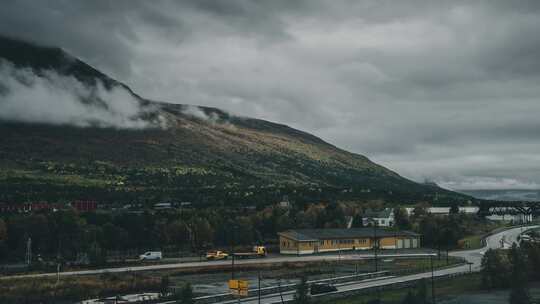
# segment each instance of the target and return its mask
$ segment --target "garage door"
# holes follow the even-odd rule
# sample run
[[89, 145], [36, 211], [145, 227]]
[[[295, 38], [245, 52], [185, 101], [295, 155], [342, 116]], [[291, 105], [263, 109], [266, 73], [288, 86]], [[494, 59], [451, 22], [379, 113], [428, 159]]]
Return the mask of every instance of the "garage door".
[[398, 239], [398, 245], [397, 245], [399, 249], [404, 248], [404, 244], [403, 239]]
[[412, 248], [416, 248], [420, 247], [418, 245], [418, 238], [417, 240], [416, 238], [412, 240]]
[[405, 239], [404, 242], [404, 248], [411, 248], [411, 240], [409, 239]]

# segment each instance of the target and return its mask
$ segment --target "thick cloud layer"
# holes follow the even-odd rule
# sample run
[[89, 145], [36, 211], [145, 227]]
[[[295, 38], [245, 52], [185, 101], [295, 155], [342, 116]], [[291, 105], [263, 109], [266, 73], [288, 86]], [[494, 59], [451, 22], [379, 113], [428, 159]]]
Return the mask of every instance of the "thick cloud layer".
[[311, 132], [339, 146], [368, 156], [408, 177], [418, 180], [430, 179], [452, 188], [536, 188], [540, 182], [540, 125], [536, 116], [540, 113], [540, 34], [540, 2], [492, 0], [468, 1], [311, 0], [307, 1], [206, 0], [180, 1], [38, 1], [7, 1], [0, 12], [0, 32], [62, 47], [129, 85], [143, 96], [171, 102], [215, 106], [242, 115], [253, 116], [284, 123]]

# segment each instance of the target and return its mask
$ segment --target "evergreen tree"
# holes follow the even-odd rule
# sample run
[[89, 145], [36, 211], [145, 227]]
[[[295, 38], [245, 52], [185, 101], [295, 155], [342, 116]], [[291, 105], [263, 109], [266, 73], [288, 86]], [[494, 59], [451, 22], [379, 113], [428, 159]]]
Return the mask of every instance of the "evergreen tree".
[[485, 253], [481, 263], [481, 272], [482, 284], [484, 287], [489, 289], [494, 288], [505, 288], [508, 284], [508, 279], [506, 273], [507, 268], [504, 264], [499, 254], [494, 249], [489, 249]]
[[512, 286], [509, 298], [509, 304], [527, 304], [531, 303], [529, 292], [527, 284], [528, 277], [527, 264], [526, 258], [521, 249], [514, 243], [511, 249], [509, 254], [509, 258], [511, 263], [511, 286]]
[[416, 288], [416, 303], [428, 303], [427, 299], [428, 295], [427, 288], [427, 284], [425, 279], [420, 279], [422, 280], [418, 281]]
[[352, 224], [352, 228], [362, 228], [363, 226], [363, 217], [361, 213], [359, 213], [354, 216]]
[[414, 293], [410, 290], [409, 290], [407, 294], [403, 299], [401, 303], [402, 304], [416, 304], [416, 297]]
[[410, 290], [409, 290], [407, 294], [403, 299], [401, 303], [402, 304], [425, 304], [429, 303], [428, 298], [427, 284], [425, 279], [422, 279], [417, 282], [416, 287], [414, 291]]
[[183, 287], [181, 291], [180, 300], [181, 300], [180, 303], [183, 304], [192, 304], [194, 303], [193, 296], [193, 291], [192, 287], [190, 283], [186, 283]]
[[522, 245], [522, 249], [526, 250], [530, 272], [529, 272], [531, 279], [536, 280], [540, 280], [540, 247], [536, 244], [526, 243]]
[[167, 296], [168, 292], [169, 285], [170, 281], [169, 276], [163, 276], [161, 277], [160, 288], [160, 292], [162, 297], [163, 297]]
[[457, 203], [453, 203], [450, 208], [449, 213], [452, 214], [458, 214], [459, 212], [459, 208]]
[[404, 230], [412, 228], [411, 227], [411, 225], [409, 217], [405, 209], [403, 208], [399, 208], [399, 207], [394, 209], [394, 214], [395, 226], [400, 229]]
[[310, 303], [310, 299], [308, 294], [309, 290], [309, 286], [308, 285], [306, 276], [302, 276], [301, 279], [300, 283], [297, 285], [296, 292], [294, 296], [294, 303], [297, 304], [306, 304]]

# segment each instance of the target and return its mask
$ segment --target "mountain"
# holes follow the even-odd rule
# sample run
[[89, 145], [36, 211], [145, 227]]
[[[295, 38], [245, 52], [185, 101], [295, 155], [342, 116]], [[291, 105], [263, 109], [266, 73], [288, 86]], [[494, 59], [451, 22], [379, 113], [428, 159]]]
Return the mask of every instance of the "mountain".
[[[0, 58], [4, 66], [9, 66], [9, 73], [0, 74], [5, 79], [14, 75], [17, 82], [20, 70], [36, 79], [19, 81], [30, 89], [43, 78], [50, 82], [66, 79], [85, 89], [78, 89], [72, 103], [80, 103], [89, 111], [114, 111], [114, 105], [96, 89], [100, 87], [107, 92], [117, 89], [125, 90], [136, 105], [137, 114], [128, 118], [138, 121], [137, 127], [128, 127], [83, 121], [86, 114], [78, 113], [82, 121], [56, 121], [49, 123], [41, 116], [37, 115], [37, 121], [4, 118], [0, 123], [0, 201], [14, 202], [32, 200], [65, 201], [76, 199], [89, 199], [112, 203], [121, 202], [191, 201], [200, 204], [259, 204], [272, 203], [286, 195], [295, 201], [308, 201], [325, 199], [382, 199], [393, 202], [408, 203], [424, 201], [439, 203], [470, 200], [468, 196], [442, 189], [435, 185], [424, 185], [408, 180], [360, 155], [344, 151], [310, 134], [279, 124], [263, 120], [236, 116], [215, 108], [157, 102], [140, 97], [124, 84], [108, 76], [59, 48], [41, 46], [11, 38], [0, 37]], [[10, 81], [0, 78], [0, 106], [14, 91], [9, 86]], [[31, 103], [43, 104], [42, 108], [51, 107], [38, 94]], [[53, 113], [65, 110], [52, 108]], [[114, 112], [111, 119], [116, 119], [118, 115]]]

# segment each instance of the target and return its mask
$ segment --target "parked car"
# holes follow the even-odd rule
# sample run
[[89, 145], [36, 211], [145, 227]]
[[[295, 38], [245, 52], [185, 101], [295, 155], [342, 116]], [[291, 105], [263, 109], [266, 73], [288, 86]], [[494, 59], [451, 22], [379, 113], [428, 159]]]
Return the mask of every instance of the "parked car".
[[139, 256], [139, 260], [143, 261], [148, 260], [161, 260], [162, 258], [162, 252], [160, 251], [148, 251], [150, 252], [145, 252], [145, 253]]
[[334, 285], [326, 283], [312, 283], [311, 286], [310, 291], [311, 295], [313, 295], [331, 292], [337, 291], [337, 289]]

